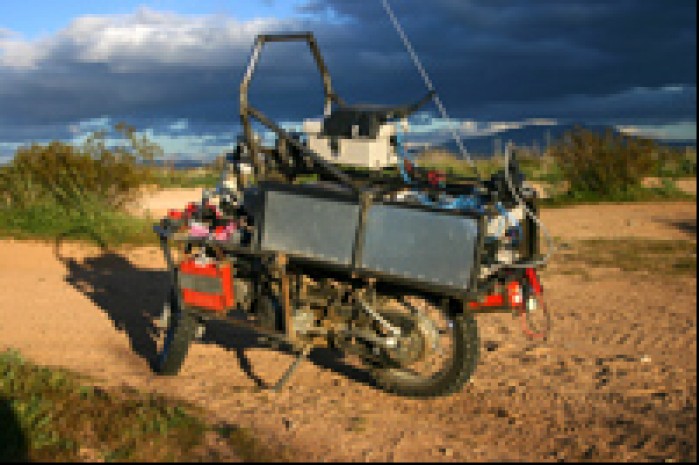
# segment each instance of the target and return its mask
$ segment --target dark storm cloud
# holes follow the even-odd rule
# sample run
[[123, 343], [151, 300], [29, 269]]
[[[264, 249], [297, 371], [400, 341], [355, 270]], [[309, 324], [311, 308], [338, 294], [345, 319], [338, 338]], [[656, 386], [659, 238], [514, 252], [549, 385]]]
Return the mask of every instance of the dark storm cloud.
[[[316, 34], [339, 93], [351, 102], [404, 103], [421, 97], [426, 90], [378, 1], [312, 0], [293, 19], [240, 21], [220, 16], [189, 17], [143, 9], [129, 16], [80, 17], [56, 35], [33, 42], [24, 41], [5, 30], [0, 33], [0, 141], [16, 141], [19, 135], [32, 134], [35, 139], [69, 133], [70, 124], [104, 115], [154, 127], [181, 119], [190, 121], [190, 132], [199, 127], [236, 128], [238, 117], [238, 86], [256, 33], [262, 32], [312, 30]], [[585, 122], [624, 122], [657, 124], [696, 118], [696, 3], [692, 0], [543, 1], [463, 0], [392, 0], [393, 7], [454, 118], [502, 120], [542, 117]], [[322, 89], [309, 53], [300, 44], [276, 44], [265, 51], [251, 89], [251, 102], [277, 119], [289, 121], [322, 112]]]
[[[478, 117], [508, 118], [510, 109], [522, 109], [532, 103], [532, 116], [558, 117], [565, 112], [569, 117], [584, 119], [591, 115], [582, 106], [576, 114], [564, 108], [548, 107], [544, 103], [562, 101], [575, 95], [594, 97], [601, 105], [607, 101], [614, 106], [594, 109], [594, 117], [612, 120], [627, 113], [627, 109], [615, 105], [633, 102], [624, 98], [634, 88], [658, 88], [671, 84], [696, 86], [696, 3], [692, 1], [547, 1], [439, 0], [427, 2], [393, 0], [392, 4], [414, 46], [448, 105], [456, 115]], [[345, 72], [362, 65], [363, 75], [378, 76], [390, 83], [398, 76], [403, 88], [420, 88], [409, 75], [417, 76], [395, 32], [377, 2], [360, 2], [348, 0], [316, 0], [307, 7], [307, 11], [328, 12], [347, 21], [329, 31], [332, 43], [348, 40], [346, 47], [338, 47], [330, 54]], [[695, 103], [677, 106], [673, 95], [655, 102], [664, 117], [693, 118]], [[365, 80], [352, 82], [351, 87], [374, 96], [396, 97], [400, 90], [388, 84], [373, 91]], [[340, 27], [348, 33], [344, 37], [337, 33]], [[372, 63], [387, 65], [370, 70]], [[547, 115], [535, 114], [542, 109], [549, 110]], [[350, 58], [353, 54], [360, 59], [354, 63]], [[502, 110], [493, 114], [493, 107]]]

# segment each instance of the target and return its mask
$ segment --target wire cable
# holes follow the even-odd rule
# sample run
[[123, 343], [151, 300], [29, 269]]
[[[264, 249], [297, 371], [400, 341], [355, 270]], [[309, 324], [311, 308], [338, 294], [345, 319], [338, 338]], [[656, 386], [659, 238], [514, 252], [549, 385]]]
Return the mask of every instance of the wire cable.
[[[433, 92], [433, 99], [442, 117], [446, 121], [452, 136], [458, 146], [461, 156], [466, 159], [473, 168], [479, 178], [481, 178], [476, 165], [470, 157], [459, 134], [455, 129], [454, 125], [431, 80], [387, 0], [381, 0], [383, 7], [397, 32], [429, 91]], [[510, 152], [511, 148], [508, 143], [505, 152], [505, 178], [509, 189], [515, 199], [525, 212], [539, 227], [547, 242], [547, 254], [540, 259], [524, 263], [500, 264], [496, 265], [496, 269], [503, 268], [528, 268], [543, 265], [549, 260], [556, 250], [553, 240], [544, 224], [527, 206], [514, 187], [511, 179], [509, 167]], [[401, 169], [402, 177], [407, 178], [406, 173]]]
[[447, 123], [447, 125], [462, 157], [471, 165], [475, 172], [476, 176], [480, 178], [480, 174], [476, 165], [471, 158], [466, 149], [460, 136], [456, 130], [453, 120], [450, 118], [444, 105], [439, 97], [429, 76], [396, 17], [387, 0], [381, 0], [383, 7], [397, 32], [429, 91], [433, 92], [433, 100], [441, 116]]

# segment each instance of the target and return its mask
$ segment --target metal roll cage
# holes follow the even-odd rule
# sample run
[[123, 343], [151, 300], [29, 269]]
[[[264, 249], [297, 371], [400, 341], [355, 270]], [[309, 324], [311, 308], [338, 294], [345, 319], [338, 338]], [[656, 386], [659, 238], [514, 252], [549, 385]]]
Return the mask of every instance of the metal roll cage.
[[[308, 166], [313, 166], [318, 173], [338, 182], [342, 185], [357, 193], [361, 190], [353, 179], [336, 166], [328, 162], [289, 134], [258, 109], [249, 104], [249, 86], [254, 74], [263, 48], [266, 43], [280, 42], [307, 42], [322, 79], [324, 95], [324, 113], [327, 117], [331, 112], [333, 102], [343, 108], [349, 106], [341, 97], [334, 92], [330, 74], [320, 52], [316, 39], [311, 32], [291, 34], [263, 34], [256, 37], [245, 73], [240, 86], [240, 117], [243, 128], [244, 138], [252, 160], [254, 172], [257, 179], [264, 179], [266, 169], [259, 156], [262, 151], [254, 137], [251, 118], [256, 120], [275, 134], [278, 138], [294, 148], [302, 157], [301, 162]], [[394, 118], [400, 118], [408, 116], [432, 99], [435, 92], [431, 91], [425, 97], [412, 104], [392, 107], [384, 109]]]

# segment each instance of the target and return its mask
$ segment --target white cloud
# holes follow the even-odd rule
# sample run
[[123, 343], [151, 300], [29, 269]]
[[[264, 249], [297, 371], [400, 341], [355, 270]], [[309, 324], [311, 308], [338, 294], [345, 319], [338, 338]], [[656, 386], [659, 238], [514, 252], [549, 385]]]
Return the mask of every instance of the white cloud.
[[668, 92], [681, 92], [685, 90], [686, 86], [680, 85], [676, 85], [672, 84], [674, 85], [666, 85], [661, 88], [661, 90]]
[[20, 70], [27, 70], [36, 68], [38, 62], [42, 59], [47, 56], [47, 40], [43, 39], [34, 42], [30, 42], [23, 39], [17, 34], [10, 30], [3, 28], [0, 32], [0, 69], [5, 68]]
[[180, 132], [185, 131], [188, 129], [189, 125], [189, 121], [186, 119], [179, 119], [168, 126], [168, 130], [175, 132]]
[[528, 126], [551, 126], [559, 124], [557, 120], [548, 118], [531, 118], [520, 121], [478, 121], [471, 119], [452, 119], [451, 123], [445, 119], [429, 117], [429, 115], [419, 115], [419, 117], [412, 120], [410, 132], [414, 134], [451, 134], [451, 128], [454, 127], [459, 134], [464, 137], [478, 137], [492, 135], [497, 133], [515, 129], [519, 129]]
[[695, 121], [689, 122], [682, 122], [659, 125], [617, 125], [616, 129], [622, 133], [635, 136], [646, 137], [667, 141], [696, 141], [697, 126]]
[[0, 40], [4, 39], [8, 39], [17, 34], [13, 31], [9, 29], [0, 27]]
[[277, 29], [293, 29], [294, 23], [290, 20], [267, 18], [239, 21], [233, 18], [217, 15], [185, 16], [174, 13], [157, 11], [142, 6], [134, 13], [125, 15], [85, 16], [78, 17], [64, 29], [50, 38], [31, 41], [24, 40], [7, 30], [0, 30], [0, 67], [19, 70], [34, 69], [51, 62], [52, 58], [58, 57], [84, 63], [102, 63], [119, 72], [146, 70], [157, 64], [174, 65], [212, 66], [218, 67], [229, 62], [232, 56], [239, 55], [241, 50], [248, 51], [255, 35], [262, 32]]
[[189, 157], [203, 160], [210, 159], [232, 149], [233, 143], [221, 139], [229, 134], [156, 134], [153, 130], [149, 129], [138, 134], [145, 134], [151, 141], [156, 143], [163, 149], [166, 158], [176, 154], [185, 154]]
[[496, 133], [514, 129], [520, 129], [525, 125], [521, 122], [491, 122], [488, 128], [487, 133]]
[[70, 133], [76, 136], [84, 135], [91, 132], [110, 129], [112, 125], [112, 119], [106, 116], [104, 116], [97, 118], [92, 118], [67, 125]]
[[20, 143], [8, 142], [0, 142], [0, 151], [4, 151], [9, 150], [13, 151], [25, 144]]
[[10, 162], [13, 158], [18, 148], [29, 144], [10, 142], [0, 142], [0, 165]]
[[466, 132], [476, 132], [478, 128], [478, 124], [476, 121], [472, 120], [466, 120], [461, 122], [461, 129]]
[[558, 120], [549, 118], [531, 118], [524, 121], [525, 125], [540, 126], [554, 126], [559, 124]]

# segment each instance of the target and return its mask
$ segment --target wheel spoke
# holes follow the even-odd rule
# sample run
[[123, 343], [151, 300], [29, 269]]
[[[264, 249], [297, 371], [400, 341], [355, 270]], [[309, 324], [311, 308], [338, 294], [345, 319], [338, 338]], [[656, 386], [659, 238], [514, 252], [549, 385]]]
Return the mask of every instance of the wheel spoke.
[[408, 334], [404, 334], [402, 340], [405, 349], [387, 350], [386, 354], [393, 362], [398, 364], [401, 368], [392, 368], [393, 372], [399, 373], [401, 377], [413, 379], [417, 381], [426, 381], [448, 368], [452, 362], [451, 356], [454, 333], [452, 321], [443, 312], [440, 306], [423, 298], [409, 296], [392, 301], [392, 305], [386, 305], [379, 310], [387, 319], [403, 327], [413, 329]]

